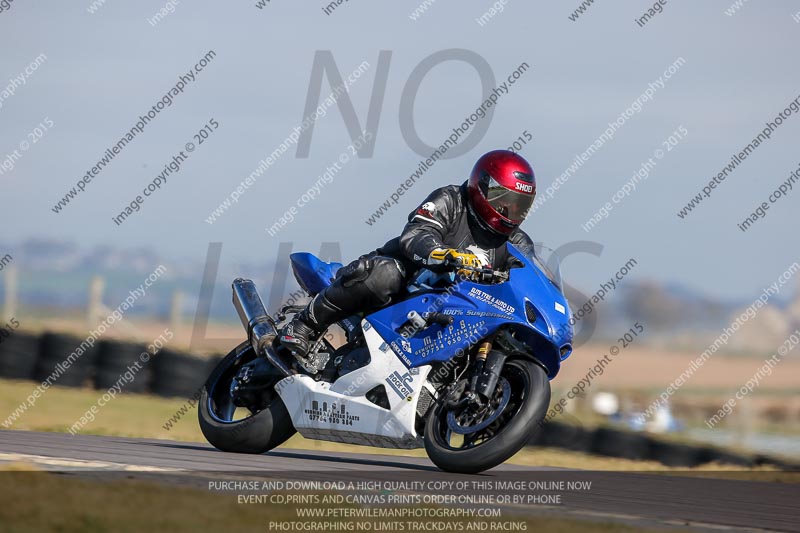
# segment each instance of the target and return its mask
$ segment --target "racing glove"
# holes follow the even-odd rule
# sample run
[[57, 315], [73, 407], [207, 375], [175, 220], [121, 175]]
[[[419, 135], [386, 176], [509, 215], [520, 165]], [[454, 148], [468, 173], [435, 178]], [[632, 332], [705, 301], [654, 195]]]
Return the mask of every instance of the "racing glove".
[[437, 248], [431, 252], [428, 260], [428, 264], [435, 265], [442, 265], [453, 268], [457, 275], [466, 279], [477, 280], [480, 274], [472, 269], [480, 269], [482, 264], [478, 257], [473, 253], [465, 250]]

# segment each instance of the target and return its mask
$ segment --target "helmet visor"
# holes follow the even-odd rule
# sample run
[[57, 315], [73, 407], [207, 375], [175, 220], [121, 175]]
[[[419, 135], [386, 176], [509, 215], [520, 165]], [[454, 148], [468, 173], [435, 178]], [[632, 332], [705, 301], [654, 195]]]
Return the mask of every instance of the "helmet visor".
[[490, 179], [485, 194], [487, 201], [496, 212], [507, 219], [516, 222], [521, 222], [526, 216], [534, 201], [534, 194], [513, 191], [501, 185], [493, 179]]

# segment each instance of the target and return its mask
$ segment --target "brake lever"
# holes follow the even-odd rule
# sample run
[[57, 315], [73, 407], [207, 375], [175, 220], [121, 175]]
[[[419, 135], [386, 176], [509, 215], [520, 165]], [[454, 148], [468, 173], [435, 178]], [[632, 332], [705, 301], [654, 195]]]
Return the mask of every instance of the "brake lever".
[[493, 276], [503, 281], [507, 281], [510, 277], [508, 273], [503, 271], [493, 271]]
[[482, 269], [479, 271], [481, 279], [481, 281], [493, 281], [497, 280], [502, 281], [506, 281], [509, 279], [509, 275], [506, 272], [493, 270], [488, 268], [486, 269]]
[[454, 260], [451, 265], [454, 269], [473, 272], [477, 274], [480, 281], [492, 281], [496, 279], [502, 281], [506, 281], [510, 278], [508, 272], [494, 270], [487, 268], [478, 268], [465, 266]]

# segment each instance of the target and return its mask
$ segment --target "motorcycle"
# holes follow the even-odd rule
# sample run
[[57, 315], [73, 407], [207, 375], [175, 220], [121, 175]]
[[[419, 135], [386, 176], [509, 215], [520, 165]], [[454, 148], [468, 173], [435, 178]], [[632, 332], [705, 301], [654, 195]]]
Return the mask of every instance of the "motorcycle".
[[[296, 357], [277, 342], [277, 331], [302, 306], [286, 306], [272, 316], [267, 313], [252, 280], [238, 278], [232, 283], [233, 302], [248, 338], [220, 362], [205, 383], [198, 406], [199, 424], [210, 444], [223, 451], [260, 454], [279, 446], [297, 432], [310, 439], [389, 448], [425, 448], [431, 461], [444, 471], [473, 474], [497, 466], [516, 454], [541, 427], [550, 402], [550, 380], [556, 376], [562, 362], [571, 355], [573, 331], [557, 261], [543, 262], [534, 248], [520, 249], [508, 243], [508, 252], [516, 259], [507, 273], [482, 267], [460, 267], [467, 277], [422, 270], [408, 285], [406, 293], [390, 305], [363, 316], [348, 317], [337, 324], [344, 332], [346, 341], [337, 347], [323, 334], [305, 357]], [[296, 280], [311, 297], [330, 284], [341, 264], [323, 262], [310, 253], [294, 253], [289, 257]]]

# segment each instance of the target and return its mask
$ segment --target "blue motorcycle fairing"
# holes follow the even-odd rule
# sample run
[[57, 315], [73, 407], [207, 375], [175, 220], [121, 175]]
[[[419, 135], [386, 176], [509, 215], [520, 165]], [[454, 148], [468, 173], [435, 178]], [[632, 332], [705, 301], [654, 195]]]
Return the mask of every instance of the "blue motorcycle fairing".
[[[366, 317], [376, 330], [388, 342], [380, 349], [391, 350], [410, 368], [448, 360], [460, 350], [467, 350], [482, 338], [494, 332], [502, 326], [511, 325], [517, 333], [517, 338], [532, 348], [534, 355], [546, 367], [550, 380], [558, 373], [561, 361], [570, 355], [573, 331], [569, 321], [569, 306], [565, 297], [537, 265], [513, 245], [507, 244], [509, 252], [522, 262], [522, 267], [510, 269], [508, 281], [491, 285], [464, 281], [437, 292], [427, 291], [375, 312]], [[420, 313], [437, 311], [454, 317], [450, 326], [433, 325], [406, 338], [399, 333], [406, 321], [409, 311]]]
[[290, 260], [295, 278], [303, 289], [312, 296], [314, 296], [325, 288], [330, 285], [336, 273], [343, 265], [337, 262], [324, 262], [311, 253], [305, 252], [290, 253]]
[[[437, 291], [427, 290], [368, 315], [366, 319], [386, 341], [380, 349], [384, 351], [391, 349], [407, 367], [412, 368], [449, 360], [460, 350], [467, 350], [478, 341], [503, 326], [512, 325], [519, 340], [531, 347], [535, 357], [546, 367], [550, 380], [558, 373], [561, 361], [570, 355], [573, 330], [569, 322], [569, 306], [563, 294], [537, 265], [517, 248], [508, 242], [508, 251], [522, 263], [522, 267], [510, 269], [508, 281], [491, 285], [465, 281]], [[293, 268], [299, 282], [312, 296], [329, 284], [340, 264], [328, 264], [307, 253], [296, 253], [291, 256]], [[450, 326], [433, 325], [404, 338], [399, 332], [406, 323], [410, 311], [421, 313], [436, 311], [452, 316], [454, 320]]]

